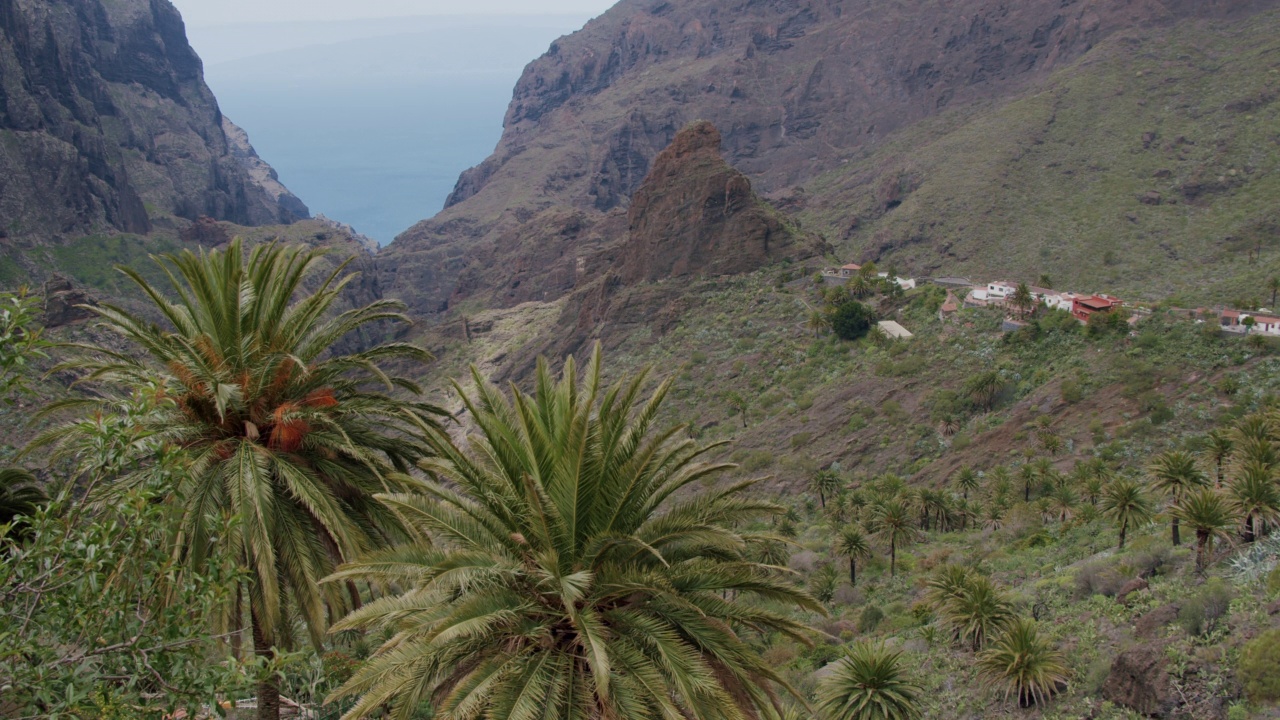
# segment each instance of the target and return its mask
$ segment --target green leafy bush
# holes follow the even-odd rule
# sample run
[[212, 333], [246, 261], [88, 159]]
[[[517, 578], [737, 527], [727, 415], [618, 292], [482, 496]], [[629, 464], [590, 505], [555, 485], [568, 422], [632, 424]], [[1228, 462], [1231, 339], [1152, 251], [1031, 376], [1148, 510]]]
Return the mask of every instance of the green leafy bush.
[[1247, 695], [1251, 701], [1260, 703], [1280, 701], [1280, 629], [1273, 629], [1263, 633], [1245, 645], [1241, 653], [1238, 668], [1238, 673]]
[[1214, 578], [1204, 585], [1200, 591], [1184, 603], [1179, 610], [1178, 621], [1180, 625], [1189, 635], [1199, 636], [1212, 629], [1217, 620], [1227, 614], [1233, 594], [1230, 588], [1219, 578]]
[[873, 631], [884, 620], [885, 616], [884, 612], [879, 607], [872, 605], [866, 605], [860, 613], [858, 620], [858, 630], [862, 633], [868, 633]]

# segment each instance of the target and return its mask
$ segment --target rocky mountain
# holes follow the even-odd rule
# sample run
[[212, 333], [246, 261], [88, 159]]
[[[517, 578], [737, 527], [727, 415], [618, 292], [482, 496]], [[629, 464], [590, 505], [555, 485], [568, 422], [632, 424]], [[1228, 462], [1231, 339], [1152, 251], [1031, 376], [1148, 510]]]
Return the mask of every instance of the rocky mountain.
[[203, 216], [249, 226], [291, 222], [309, 216], [306, 206], [289, 192], [249, 146], [247, 136], [223, 117], [203, 77], [202, 63], [188, 43], [180, 13], [166, 0], [0, 0], [0, 237], [54, 242], [95, 233], [146, 233], [158, 226], [180, 226]]
[[[445, 211], [402, 234], [382, 256], [383, 286], [422, 313], [438, 313], [474, 297], [504, 305], [563, 297], [579, 285], [573, 269], [625, 225], [624, 213], [660, 151], [691, 121], [706, 118], [722, 130], [725, 158], [766, 194], [782, 196], [798, 208], [808, 200], [797, 188], [819, 177], [855, 167], [859, 187], [870, 187], [883, 212], [897, 207], [920, 181], [900, 159], [879, 157], [880, 166], [865, 162], [906, 130], [934, 117], [951, 117], [1011, 101], [1086, 61], [1091, 50], [1121, 35], [1192, 23], [1242, 19], [1276, 6], [1276, 1], [1198, 2], [1187, 0], [1030, 0], [1016, 4], [993, 0], [878, 2], [867, 0], [624, 0], [578, 32], [553, 44], [546, 54], [529, 65], [514, 92], [501, 141], [491, 158], [462, 175]], [[822, 218], [842, 250], [861, 254], [877, 240], [857, 235], [858, 214]]]

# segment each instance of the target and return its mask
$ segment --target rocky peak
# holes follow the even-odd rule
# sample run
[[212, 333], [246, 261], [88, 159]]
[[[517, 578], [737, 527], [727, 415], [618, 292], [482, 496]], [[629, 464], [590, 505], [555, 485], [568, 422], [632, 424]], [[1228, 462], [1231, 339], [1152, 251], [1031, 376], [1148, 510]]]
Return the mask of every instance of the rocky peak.
[[656, 156], [652, 169], [632, 199], [628, 215], [628, 232], [620, 278], [631, 283], [694, 275], [715, 275], [748, 272], [785, 258], [795, 259], [813, 256], [819, 252], [821, 243], [803, 237], [785, 222], [781, 215], [755, 195], [749, 179], [721, 158], [721, 133], [711, 122], [698, 121], [681, 131], [669, 146]]
[[0, 224], [10, 238], [50, 239], [111, 231], [147, 233], [154, 222], [168, 217], [192, 221], [203, 216], [250, 226], [288, 222], [307, 216], [306, 207], [279, 184], [273, 171], [254, 153], [242, 131], [224, 122], [217, 101], [203, 80], [202, 63], [187, 41], [183, 21], [169, 0], [0, 0]]

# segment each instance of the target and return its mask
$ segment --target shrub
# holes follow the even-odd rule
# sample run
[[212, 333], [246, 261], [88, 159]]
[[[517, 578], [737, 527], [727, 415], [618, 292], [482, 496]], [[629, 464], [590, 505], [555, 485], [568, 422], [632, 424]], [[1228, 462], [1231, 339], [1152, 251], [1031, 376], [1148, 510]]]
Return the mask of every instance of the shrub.
[[813, 435], [809, 432], [801, 432], [794, 435], [790, 438], [790, 445], [792, 450], [798, 450], [807, 446], [811, 441]]
[[859, 339], [869, 331], [875, 319], [874, 312], [867, 306], [857, 301], [849, 300], [837, 306], [831, 312], [831, 326], [836, 336], [843, 340], [850, 341]]
[[1200, 592], [1185, 602], [1179, 610], [1178, 621], [1181, 627], [1191, 636], [1199, 636], [1212, 629], [1218, 619], [1227, 613], [1233, 595], [1229, 587], [1219, 578], [1214, 578], [1203, 586]]
[[1280, 700], [1280, 629], [1273, 629], [1265, 632], [1245, 645], [1241, 653], [1238, 668], [1238, 674], [1244, 686], [1245, 692], [1251, 701], [1259, 703], [1274, 702]]
[[691, 362], [695, 365], [699, 365], [704, 364], [708, 358], [705, 352], [699, 351], [694, 351], [691, 355]]
[[1084, 599], [1093, 595], [1102, 595], [1108, 597], [1114, 597], [1124, 585], [1126, 580], [1116, 569], [1103, 562], [1094, 562], [1083, 565], [1077, 572], [1075, 580], [1077, 599]]
[[1079, 383], [1073, 380], [1066, 380], [1061, 385], [1061, 396], [1064, 402], [1070, 404], [1074, 404], [1079, 402], [1083, 399], [1084, 393]]
[[863, 608], [858, 619], [858, 629], [860, 633], [868, 633], [876, 629], [880, 623], [884, 620], [885, 614], [876, 606], [872, 605], [868, 605]]
[[1268, 574], [1266, 583], [1268, 595], [1272, 596], [1280, 594], [1280, 564]]

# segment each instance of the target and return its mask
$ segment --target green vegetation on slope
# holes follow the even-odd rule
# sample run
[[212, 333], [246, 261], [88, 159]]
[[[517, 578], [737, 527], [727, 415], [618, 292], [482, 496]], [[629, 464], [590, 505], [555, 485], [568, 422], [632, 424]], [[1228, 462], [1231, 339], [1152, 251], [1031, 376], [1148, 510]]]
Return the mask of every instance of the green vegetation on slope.
[[[821, 229], [843, 253], [891, 261], [915, 274], [962, 275], [1030, 280], [1046, 272], [1066, 286], [1085, 291], [1114, 291], [1158, 299], [1179, 293], [1189, 305], [1230, 299], [1233, 285], [1248, 286], [1247, 296], [1263, 297], [1263, 282], [1278, 260], [1280, 176], [1280, 39], [1280, 14], [1269, 13], [1235, 25], [1188, 22], [1171, 28], [1129, 31], [1106, 40], [1080, 61], [1012, 101], [960, 108], [903, 130], [886, 144], [838, 170], [804, 184], [811, 206], [802, 215], [807, 227]], [[1250, 262], [1260, 248], [1261, 262]]]

